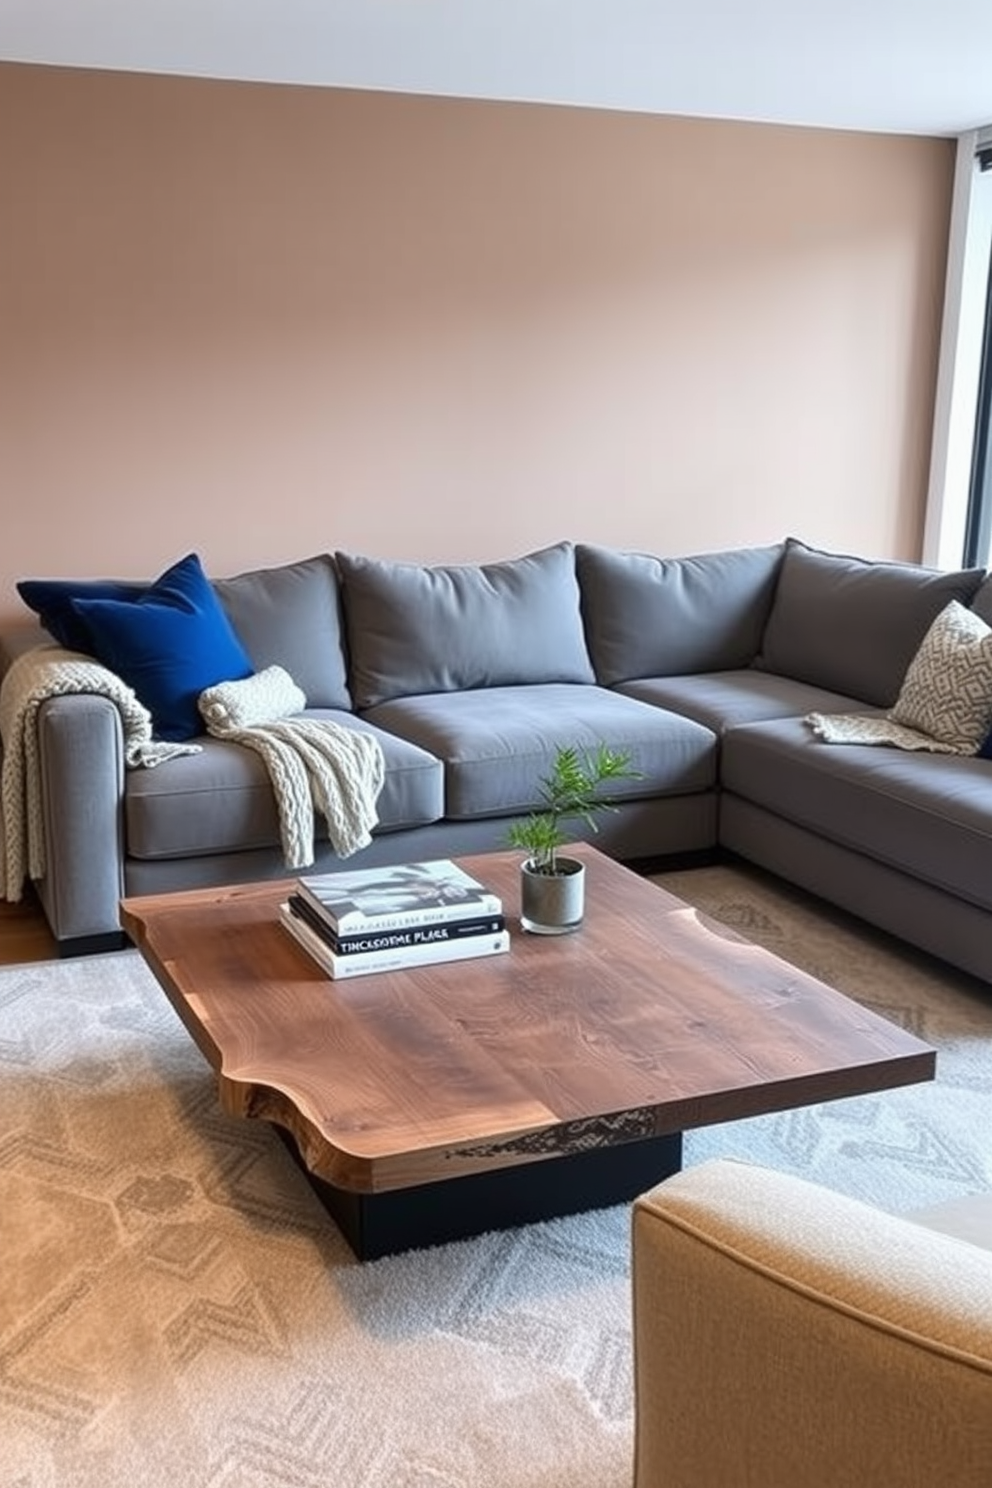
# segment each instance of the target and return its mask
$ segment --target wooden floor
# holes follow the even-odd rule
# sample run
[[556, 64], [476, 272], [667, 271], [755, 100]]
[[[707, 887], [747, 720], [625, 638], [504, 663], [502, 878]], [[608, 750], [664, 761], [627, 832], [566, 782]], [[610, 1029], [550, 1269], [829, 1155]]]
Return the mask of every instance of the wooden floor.
[[20, 904], [10, 904], [0, 901], [0, 965], [6, 965], [57, 958], [57, 949], [41, 909], [33, 893], [28, 892]]

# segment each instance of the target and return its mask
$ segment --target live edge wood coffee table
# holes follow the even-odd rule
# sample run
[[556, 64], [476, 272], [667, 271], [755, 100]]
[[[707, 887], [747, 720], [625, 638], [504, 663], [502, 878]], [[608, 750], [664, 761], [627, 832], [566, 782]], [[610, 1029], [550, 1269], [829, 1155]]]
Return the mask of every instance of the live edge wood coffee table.
[[[121, 919], [198, 1046], [217, 1072], [221, 1105], [230, 1115], [268, 1119], [282, 1129], [357, 1255], [365, 1258], [630, 1199], [680, 1167], [683, 1130], [933, 1078], [936, 1052], [916, 1038], [724, 927], [589, 847], [573, 849], [587, 863], [586, 920], [579, 932], [558, 938], [525, 934], [511, 918], [512, 946], [506, 955], [336, 981], [327, 978], [277, 922], [277, 908], [288, 886], [272, 883], [126, 899]], [[518, 853], [459, 858], [467, 870], [501, 895], [509, 918], [518, 910]]]

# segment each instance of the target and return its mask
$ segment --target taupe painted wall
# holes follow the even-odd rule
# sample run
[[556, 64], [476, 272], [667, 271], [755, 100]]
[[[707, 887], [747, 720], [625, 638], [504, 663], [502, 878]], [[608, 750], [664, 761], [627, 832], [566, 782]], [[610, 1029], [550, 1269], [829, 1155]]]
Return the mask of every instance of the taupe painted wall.
[[953, 158], [952, 142], [389, 95], [310, 90], [0, 65], [0, 463], [0, 610], [20, 607], [11, 585], [24, 574], [153, 575], [192, 548], [216, 575], [337, 547], [400, 558], [450, 560], [505, 557], [566, 536], [671, 554], [797, 535], [828, 546], [906, 557], [919, 555]]

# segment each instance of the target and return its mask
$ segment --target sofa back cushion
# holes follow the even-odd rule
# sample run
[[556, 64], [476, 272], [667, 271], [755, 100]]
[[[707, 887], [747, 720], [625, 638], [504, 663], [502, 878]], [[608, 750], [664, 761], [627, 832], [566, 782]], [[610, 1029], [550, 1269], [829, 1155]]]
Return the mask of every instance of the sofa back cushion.
[[588, 647], [598, 681], [608, 687], [628, 680], [731, 670], [748, 667], [756, 657], [772, 602], [784, 545], [740, 549], [685, 557], [662, 558], [579, 543], [576, 558]]
[[820, 686], [879, 707], [890, 708], [898, 696], [906, 671], [933, 620], [952, 599], [967, 606], [984, 578], [983, 569], [943, 572], [908, 563], [869, 560], [817, 550], [789, 537], [756, 666], [762, 669]]
[[276, 664], [284, 669], [306, 696], [307, 706], [351, 710], [352, 705], [348, 687], [338, 584], [333, 558], [325, 554], [284, 565], [256, 570], [213, 582], [213, 588], [258, 672]]
[[563, 543], [513, 560], [477, 565], [422, 565], [382, 561], [344, 553], [336, 553], [351, 666], [351, 689], [356, 708], [366, 708], [399, 697], [487, 687], [552, 682], [590, 683], [595, 681], [583, 634], [573, 545]]
[[971, 602], [970, 608], [987, 624], [992, 626], [992, 574], [987, 574], [977, 590]]

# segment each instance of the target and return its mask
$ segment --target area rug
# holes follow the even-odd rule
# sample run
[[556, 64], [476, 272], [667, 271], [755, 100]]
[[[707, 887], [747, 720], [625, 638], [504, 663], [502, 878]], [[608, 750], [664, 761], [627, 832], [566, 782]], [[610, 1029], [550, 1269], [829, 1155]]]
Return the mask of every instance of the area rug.
[[[136, 952], [69, 962], [8, 967], [0, 977], [0, 1484], [26, 1488], [603, 1488], [630, 1484], [632, 1434], [628, 1246], [629, 1210], [624, 1206], [362, 1265], [355, 1260], [270, 1129], [220, 1115], [211, 1074]], [[702, 1131], [686, 1138], [687, 1164], [727, 1152], [795, 1171], [896, 1211], [992, 1187], [992, 991], [750, 870], [719, 867], [662, 875], [658, 882], [939, 1047], [937, 1082]]]

